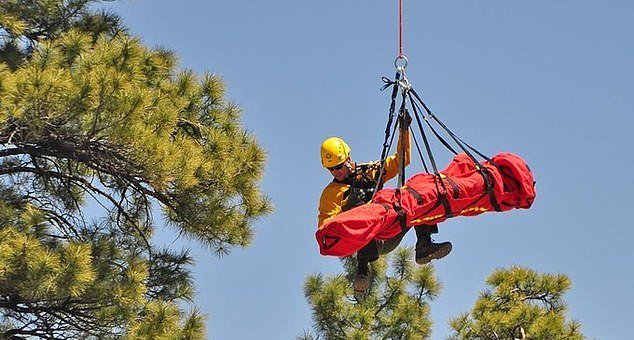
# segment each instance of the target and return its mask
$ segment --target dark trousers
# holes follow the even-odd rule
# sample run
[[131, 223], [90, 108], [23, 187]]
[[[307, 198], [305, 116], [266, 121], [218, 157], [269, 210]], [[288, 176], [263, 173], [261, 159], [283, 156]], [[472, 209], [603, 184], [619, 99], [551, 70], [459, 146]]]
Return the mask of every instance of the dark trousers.
[[[384, 255], [389, 253], [395, 249], [400, 243], [404, 236], [410, 228], [404, 228], [398, 235], [387, 240], [373, 240], [360, 250], [357, 252], [357, 259], [360, 265], [376, 261], [379, 257], [379, 255]], [[437, 223], [432, 225], [421, 225], [412, 227], [416, 229], [417, 237], [419, 237], [420, 233], [431, 234], [438, 232]]]

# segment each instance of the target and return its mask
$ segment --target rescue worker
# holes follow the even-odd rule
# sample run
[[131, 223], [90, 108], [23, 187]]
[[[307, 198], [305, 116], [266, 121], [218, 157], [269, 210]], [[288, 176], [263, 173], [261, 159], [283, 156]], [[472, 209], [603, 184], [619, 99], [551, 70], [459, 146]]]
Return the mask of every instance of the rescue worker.
[[[322, 227], [324, 223], [338, 214], [370, 201], [377, 183], [378, 175], [381, 168], [381, 162], [359, 163], [353, 162], [350, 157], [351, 148], [341, 138], [332, 137], [325, 140], [321, 146], [321, 159], [323, 167], [327, 169], [334, 178], [325, 188], [321, 195], [319, 204], [318, 227]], [[369, 263], [378, 259], [379, 255], [386, 254], [396, 248], [409, 228], [405, 228], [400, 234], [388, 240], [374, 240], [357, 252], [357, 269], [353, 284], [355, 295], [365, 293], [370, 285], [370, 278]], [[451, 250], [452, 246], [450, 242], [434, 243], [431, 239], [431, 234], [438, 232], [437, 225], [421, 225], [415, 227], [417, 238], [415, 250], [415, 259], [417, 264], [425, 264], [434, 259], [439, 259], [447, 255]], [[399, 170], [399, 163], [398, 154], [404, 147], [404, 162], [406, 166], [410, 163], [411, 151], [409, 132], [406, 127], [404, 134], [400, 134], [396, 154], [386, 158], [381, 179], [383, 183], [397, 175]], [[409, 125], [410, 118], [405, 126]]]

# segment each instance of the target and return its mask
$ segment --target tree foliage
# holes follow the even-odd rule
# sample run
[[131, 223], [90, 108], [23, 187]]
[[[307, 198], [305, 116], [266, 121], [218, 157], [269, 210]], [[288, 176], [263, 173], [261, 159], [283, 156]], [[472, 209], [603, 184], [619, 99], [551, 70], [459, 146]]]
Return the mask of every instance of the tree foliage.
[[[352, 297], [351, 283], [355, 272], [354, 260], [350, 258], [343, 259], [346, 273], [329, 277], [316, 274], [309, 276], [305, 282], [304, 291], [313, 313], [313, 331], [306, 330], [296, 338], [300, 340], [337, 339], [427, 339], [431, 338], [430, 301], [439, 294], [441, 287], [434, 275], [433, 266], [416, 266], [410, 261], [411, 249], [400, 248], [392, 256], [389, 270], [385, 259], [380, 259], [371, 266], [374, 273], [371, 289], [367, 298], [358, 301]], [[453, 318], [450, 322], [453, 332], [448, 339], [461, 340], [517, 340], [540, 339], [582, 340], [586, 338], [581, 332], [581, 323], [575, 320], [568, 320], [566, 313], [567, 309], [563, 296], [571, 286], [570, 280], [563, 274], [541, 274], [526, 268], [516, 266], [509, 268], [496, 270], [487, 278], [488, 289], [482, 293], [471, 311]]]
[[487, 339], [561, 339], [572, 340], [585, 338], [580, 330], [581, 326], [578, 321], [568, 321], [566, 317], [566, 305], [563, 299], [563, 294], [572, 286], [568, 277], [562, 274], [540, 274], [530, 269], [519, 267], [512, 267], [507, 269], [499, 269], [489, 276], [487, 280], [488, 289], [482, 293], [470, 312], [459, 316], [453, 319], [450, 324], [454, 331], [450, 339], [468, 339], [472, 340]]
[[90, 8], [90, 4], [100, 2], [97, 0], [3, 0], [0, 4], [0, 59], [13, 69], [25, 61], [37, 48], [40, 41], [53, 39], [74, 28], [78, 29], [90, 35], [95, 39], [101, 35], [115, 36], [126, 31], [119, 16], [114, 13], [106, 11], [95, 11]]
[[179, 301], [192, 299], [194, 292], [190, 271], [193, 260], [188, 252], [157, 248], [152, 244], [157, 208], [162, 209], [164, 221], [180, 234], [196, 240], [217, 252], [226, 253], [234, 246], [247, 246], [252, 236], [252, 222], [271, 211], [271, 204], [258, 188], [266, 157], [254, 137], [240, 126], [241, 109], [224, 97], [224, 83], [219, 76], [208, 74], [201, 77], [188, 70], [179, 70], [175, 55], [166, 49], [147, 49], [138, 39], [128, 34], [115, 14], [91, 11], [90, 0], [9, 0], [0, 2], [0, 312], [0, 337], [62, 339], [76, 338], [199, 339], [204, 329], [204, 317], [197, 311], [185, 315], [177, 306]]
[[382, 258], [372, 264], [372, 283], [368, 295], [363, 299], [359, 300], [352, 298], [352, 289], [350, 284], [355, 274], [354, 260], [350, 258], [344, 259], [345, 273], [330, 277], [324, 277], [318, 273], [307, 278], [304, 288], [305, 295], [312, 309], [314, 325], [314, 334], [307, 330], [297, 339], [428, 339], [431, 335], [431, 327], [429, 302], [439, 294], [441, 286], [435, 277], [432, 265], [418, 266], [412, 262], [413, 253], [411, 248], [398, 248], [387, 260]]

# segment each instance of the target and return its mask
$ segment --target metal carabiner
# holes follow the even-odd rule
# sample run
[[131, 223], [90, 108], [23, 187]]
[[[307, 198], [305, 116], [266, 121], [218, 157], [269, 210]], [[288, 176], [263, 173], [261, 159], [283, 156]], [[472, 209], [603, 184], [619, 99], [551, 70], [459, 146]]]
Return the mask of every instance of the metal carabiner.
[[399, 70], [399, 71], [401, 74], [400, 80], [399, 78], [397, 82], [399, 86], [400, 87], [401, 87], [403, 91], [409, 91], [411, 88], [412, 87], [404, 72], [404, 68], [400, 69]]
[[400, 55], [395, 59], [394, 64], [397, 69], [397, 71], [401, 76], [399, 80], [397, 82], [399, 86], [400, 87], [404, 90], [407, 91], [411, 89], [411, 85], [408, 80], [406, 76], [405, 68], [406, 68], [408, 64], [408, 60], [406, 56], [402, 55]]

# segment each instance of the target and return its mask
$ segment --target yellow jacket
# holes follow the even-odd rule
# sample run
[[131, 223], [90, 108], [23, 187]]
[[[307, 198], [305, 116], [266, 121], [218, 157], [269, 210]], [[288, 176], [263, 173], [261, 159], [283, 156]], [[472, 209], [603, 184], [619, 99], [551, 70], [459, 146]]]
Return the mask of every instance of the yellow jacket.
[[[348, 184], [335, 181], [331, 181], [324, 189], [321, 195], [319, 205], [318, 226], [320, 229], [326, 221], [341, 213], [343, 208], [347, 202], [350, 185]], [[399, 170], [399, 165], [398, 154], [403, 144], [405, 145], [404, 154], [404, 158], [405, 166], [409, 165], [411, 156], [411, 149], [409, 136], [409, 132], [404, 132], [403, 138], [399, 138], [397, 150], [395, 154], [386, 158], [383, 177], [381, 182], [385, 182], [397, 175]], [[378, 162], [364, 163], [364, 165], [369, 165], [368, 170], [370, 171], [369, 176], [374, 179], [381, 165]], [[353, 170], [353, 174], [358, 173]], [[355, 170], [357, 166], [355, 163]]]

